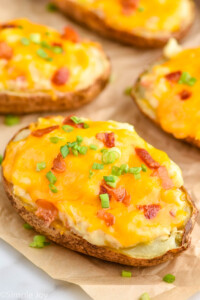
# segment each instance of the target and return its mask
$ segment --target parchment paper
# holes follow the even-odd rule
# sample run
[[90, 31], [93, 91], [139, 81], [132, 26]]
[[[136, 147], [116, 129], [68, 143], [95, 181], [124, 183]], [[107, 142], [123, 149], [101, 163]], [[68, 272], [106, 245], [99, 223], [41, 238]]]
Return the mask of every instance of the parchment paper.
[[[54, 244], [42, 249], [33, 249], [28, 246], [36, 232], [26, 230], [22, 227], [23, 222], [11, 206], [0, 183], [0, 237], [11, 245], [36, 265], [52, 277], [67, 282], [78, 284], [95, 300], [132, 300], [137, 299], [144, 292], [148, 292], [152, 299], [173, 300], [186, 299], [200, 289], [200, 217], [193, 232], [192, 244], [190, 249], [174, 260], [155, 267], [144, 269], [139, 269], [121, 266], [113, 263], [108, 263], [70, 251]], [[105, 40], [85, 29], [73, 24], [83, 37], [99, 40], [112, 60], [114, 81], [107, 88], [93, 103], [76, 111], [76, 115], [102, 120], [111, 119], [134, 124], [137, 131], [141, 136], [156, 147], [166, 151], [171, 158], [182, 167], [186, 187], [190, 192], [198, 207], [200, 207], [200, 151], [184, 143], [177, 141], [163, 132], [141, 114], [130, 98], [123, 94], [124, 89], [132, 84], [140, 72], [151, 62], [161, 55], [161, 50], [151, 51], [138, 50]], [[28, 17], [32, 20], [56, 27], [60, 29], [70, 22], [59, 13], [51, 13], [46, 10], [46, 1], [38, 0], [0, 0], [0, 16], [2, 21], [14, 18]], [[3, 124], [4, 117], [0, 117], [0, 153], [3, 153], [7, 142], [18, 129], [37, 119], [38, 115], [21, 116], [21, 122], [18, 126], [8, 127]], [[184, 46], [196, 46], [200, 44], [200, 26], [198, 13], [197, 20], [190, 33], [184, 42]], [[177, 277], [173, 285], [162, 282], [162, 277], [169, 272]], [[121, 269], [132, 270], [133, 278], [121, 278]]]

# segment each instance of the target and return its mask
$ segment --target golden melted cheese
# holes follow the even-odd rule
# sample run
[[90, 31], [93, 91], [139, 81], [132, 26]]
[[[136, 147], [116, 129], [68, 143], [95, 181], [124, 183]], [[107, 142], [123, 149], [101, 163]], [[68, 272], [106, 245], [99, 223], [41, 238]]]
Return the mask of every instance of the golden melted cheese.
[[[141, 105], [148, 106], [152, 112], [153, 110], [154, 118], [161, 126], [164, 130], [172, 134], [177, 138], [185, 138], [190, 137], [197, 140], [200, 140], [200, 101], [199, 97], [200, 93], [200, 48], [196, 48], [194, 49], [190, 49], [184, 50], [164, 63], [159, 65], [155, 65], [150, 71], [150, 72], [143, 76], [141, 82], [141, 88], [143, 94], [140, 95], [141, 99]], [[181, 85], [179, 82], [174, 82], [166, 79], [166, 75], [177, 71], [189, 73], [191, 77], [196, 78], [196, 83], [191, 86], [186, 83]], [[179, 95], [180, 95], [182, 91], [187, 91], [191, 95], [186, 99], [181, 99]]]
[[[112, 27], [118, 29], [136, 33], [141, 35], [150, 33], [155, 34], [159, 32], [166, 32], [164, 33], [174, 32], [179, 30], [183, 22], [188, 18], [190, 10], [190, 1], [186, 0], [175, 1], [173, 0], [140, 0], [139, 2], [138, 9], [129, 14], [124, 14], [122, 8], [121, 0], [76, 0], [71, 2], [76, 2], [81, 6], [93, 12], [99, 16], [99, 17], [104, 19], [107, 24]], [[62, 1], [64, 0], [57, 0]]]
[[[185, 193], [180, 188], [183, 184], [181, 172], [178, 166], [170, 160], [166, 153], [156, 149], [139, 137], [131, 125], [119, 123], [112, 121], [98, 121], [84, 120], [90, 127], [86, 129], [76, 128], [71, 132], [65, 132], [62, 128], [63, 117], [58, 116], [52, 119], [40, 118], [37, 123], [31, 124], [28, 131], [23, 132], [7, 146], [5, 158], [2, 165], [5, 178], [14, 185], [14, 194], [30, 205], [35, 209], [37, 199], [45, 199], [51, 202], [58, 208], [60, 220], [69, 224], [75, 232], [95, 245], [108, 245], [115, 248], [129, 248], [143, 243], [147, 243], [163, 237], [168, 238], [174, 231], [183, 229], [191, 214], [190, 206], [187, 201]], [[110, 208], [106, 211], [115, 216], [115, 225], [107, 227], [105, 222], [97, 217], [97, 213], [101, 208], [101, 203], [99, 197], [100, 185], [104, 176], [111, 174], [112, 165], [119, 166], [127, 164], [131, 167], [140, 167], [142, 162], [135, 152], [135, 147], [145, 148], [159, 164], [167, 168], [169, 176], [173, 182], [174, 187], [167, 190], [163, 189], [160, 178], [151, 175], [153, 171], [147, 167], [147, 172], [141, 172], [141, 178], [136, 180], [133, 174], [128, 173], [120, 176], [116, 187], [123, 186], [131, 197], [131, 204], [127, 207], [122, 203], [111, 199]], [[49, 183], [46, 177], [46, 173], [51, 170], [53, 161], [58, 154], [62, 145], [75, 141], [77, 136], [83, 136], [82, 145], [88, 146], [87, 154], [75, 156], [71, 153], [65, 158], [66, 166], [66, 171], [60, 174], [56, 173], [57, 181], [55, 185], [59, 191], [55, 194], [49, 188]], [[92, 170], [93, 162], [101, 163], [102, 155], [101, 150], [105, 148], [105, 144], [96, 138], [96, 134], [101, 132], [113, 132], [115, 136], [115, 146], [121, 151], [121, 155], [113, 164], [105, 164], [103, 170]], [[161, 208], [157, 215], [151, 219], [146, 219], [142, 211], [137, 209], [137, 205], [148, 205], [150, 204], [160, 204]], [[57, 124], [61, 127], [41, 137], [35, 137], [29, 133], [35, 129], [48, 127]], [[46, 162], [46, 168], [39, 172], [35, 171], [38, 162]], [[62, 137], [57, 144], [51, 142], [50, 137]], [[88, 147], [93, 144], [99, 148], [93, 151]], [[89, 174], [91, 169], [94, 173], [90, 179]], [[174, 212], [175, 216], [170, 215], [170, 211]]]
[[[73, 91], [85, 88], [91, 85], [98, 77], [102, 75], [107, 68], [109, 68], [109, 63], [99, 44], [88, 41], [73, 42], [63, 37], [60, 33], [53, 29], [42, 25], [32, 23], [25, 19], [21, 19], [8, 22], [5, 24], [11, 24], [17, 27], [0, 28], [0, 42], [6, 42], [12, 48], [13, 52], [12, 58], [7, 60], [2, 58], [0, 60], [0, 91], [5, 90], [22, 93], [39, 92], [55, 93]], [[61, 85], [56, 85], [52, 83], [52, 78], [56, 71], [64, 67], [69, 71], [69, 77], [65, 84]]]

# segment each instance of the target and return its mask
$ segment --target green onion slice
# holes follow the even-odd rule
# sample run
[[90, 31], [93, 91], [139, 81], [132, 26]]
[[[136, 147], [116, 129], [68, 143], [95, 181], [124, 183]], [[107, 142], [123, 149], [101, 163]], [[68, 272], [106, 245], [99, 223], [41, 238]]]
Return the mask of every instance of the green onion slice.
[[101, 204], [102, 208], [109, 208], [109, 195], [107, 194], [100, 194]]
[[67, 145], [63, 145], [65, 146], [61, 146], [60, 151], [64, 159], [65, 158], [66, 158], [69, 153], [69, 149]]
[[46, 237], [42, 235], [36, 235], [35, 237], [34, 235], [33, 242], [29, 244], [30, 247], [37, 248], [42, 248], [50, 244], [51, 243], [47, 242]]
[[94, 170], [102, 170], [104, 167], [104, 165], [99, 163], [94, 162], [92, 168]]
[[121, 275], [123, 276], [121, 277], [132, 277], [132, 273], [129, 271], [127, 271], [123, 270]]
[[37, 163], [36, 167], [36, 171], [39, 172], [44, 169], [46, 168], [46, 162], [41, 162]]
[[168, 283], [173, 283], [175, 280], [175, 276], [171, 274], [167, 274], [163, 277], [163, 281], [167, 282]]
[[4, 121], [5, 125], [9, 126], [13, 126], [14, 125], [19, 124], [20, 120], [21, 119], [17, 116], [11, 115], [6, 115]]
[[103, 151], [102, 156], [102, 162], [105, 164], [109, 164], [113, 163], [118, 159], [120, 158], [121, 154], [121, 152], [119, 148], [115, 147], [109, 149], [105, 149], [105, 151]]
[[65, 132], [72, 132], [74, 129], [72, 126], [68, 125], [63, 125], [62, 128]]
[[46, 177], [51, 184], [55, 184], [57, 182], [57, 178], [56, 177], [52, 172], [53, 171], [49, 171], [46, 175]]

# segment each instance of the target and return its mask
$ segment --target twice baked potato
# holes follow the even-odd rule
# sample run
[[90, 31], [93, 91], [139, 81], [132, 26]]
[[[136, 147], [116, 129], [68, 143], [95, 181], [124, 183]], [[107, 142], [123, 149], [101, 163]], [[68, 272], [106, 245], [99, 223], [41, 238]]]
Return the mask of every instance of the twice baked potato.
[[[173, 56], [163, 61], [158, 62], [148, 68], [149, 69], [140, 76], [135, 85], [132, 92], [132, 96], [142, 112], [162, 128], [165, 132], [172, 134], [175, 138], [184, 140], [200, 148], [200, 75], [199, 71], [200, 67], [200, 48], [196, 48], [183, 50], [182, 51], [178, 45], [178, 52], [176, 46], [172, 52], [169, 47], [167, 51]], [[176, 45], [173, 41], [171, 44]]]
[[190, 235], [194, 224], [197, 211], [194, 205], [183, 186], [183, 181], [180, 169], [175, 163], [170, 160], [166, 153], [156, 149], [139, 137], [131, 125], [110, 121], [93, 121], [72, 116], [66, 117], [57, 116], [50, 118], [39, 118], [38, 122], [31, 124], [16, 134], [7, 146], [2, 166], [3, 178], [5, 190], [12, 204], [17, 210], [21, 217], [38, 231], [57, 243], [73, 250], [105, 260], [133, 266], [152, 266], [173, 258], [188, 247], [190, 243]]
[[159, 0], [105, 0], [53, 0], [54, 3], [66, 14], [73, 19], [88, 26], [102, 35], [130, 45], [145, 47], [162, 47], [172, 36], [179, 40], [185, 35], [193, 22], [194, 18], [194, 2], [190, 0], [178, 0], [180, 1], [168, 0], [161, 1]]
[[0, 113], [26, 113], [46, 111], [55, 111], [76, 108], [84, 104], [93, 100], [103, 89], [108, 81], [110, 73], [110, 63], [104, 52], [99, 44], [89, 41], [81, 41], [77, 33], [71, 27], [66, 27], [62, 34], [54, 29], [41, 25], [32, 23], [25, 19], [21, 19], [8, 22], [0, 25]]

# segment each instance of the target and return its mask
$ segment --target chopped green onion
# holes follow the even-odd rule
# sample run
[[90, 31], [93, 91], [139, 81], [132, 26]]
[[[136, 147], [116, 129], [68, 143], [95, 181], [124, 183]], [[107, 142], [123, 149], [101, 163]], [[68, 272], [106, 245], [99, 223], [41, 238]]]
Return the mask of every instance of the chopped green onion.
[[37, 55], [42, 58], [48, 61], [52, 61], [52, 58], [47, 56], [49, 55], [41, 48], [40, 47], [37, 51]]
[[38, 164], [37, 162], [36, 168], [37, 173], [38, 172], [46, 168], [46, 162], [40, 162]]
[[77, 135], [76, 140], [78, 143], [82, 143], [83, 139], [83, 137], [82, 136], [78, 136]]
[[49, 185], [50, 190], [54, 193], [57, 193], [58, 191], [57, 187], [53, 184], [51, 182]]
[[85, 123], [84, 124], [84, 129], [88, 129], [90, 127], [89, 124]]
[[118, 178], [119, 177], [115, 176], [109, 175], [111, 176], [104, 176], [104, 180], [107, 182], [116, 182]]
[[72, 116], [70, 119], [76, 124], [79, 124], [84, 122], [79, 118], [75, 116]]
[[87, 153], [88, 149], [89, 148], [85, 146], [81, 146], [79, 150], [79, 153], [83, 155], [85, 155]]
[[45, 48], [50, 49], [53, 47], [50, 45], [45, 41], [41, 41], [40, 45]]
[[77, 145], [77, 141], [75, 141], [71, 143], [69, 142], [68, 141], [67, 146], [70, 148], [74, 148], [75, 145]]
[[93, 163], [92, 169], [96, 170], [100, 170], [104, 168], [104, 165], [99, 163]]
[[60, 151], [62, 155], [63, 158], [67, 158], [66, 157], [69, 153], [69, 149], [67, 145], [63, 145], [65, 146], [61, 146]]
[[57, 6], [53, 3], [48, 3], [46, 7], [46, 9], [50, 12], [54, 12], [58, 10]]
[[94, 174], [95, 173], [90, 170], [89, 173], [89, 179], [91, 179]]
[[167, 282], [168, 283], [173, 283], [175, 280], [175, 276], [171, 274], [168, 274], [163, 277], [163, 281]]
[[22, 38], [21, 38], [20, 42], [21, 40], [21, 44], [25, 45], [23, 46], [28, 46], [30, 43], [29, 39], [28, 39], [24, 37]]
[[88, 147], [92, 150], [97, 150], [98, 148], [99, 147], [93, 144], [92, 144]]
[[52, 49], [53, 52], [57, 54], [59, 54], [63, 52], [63, 51], [62, 47], [56, 46], [55, 45]]
[[43, 248], [45, 246], [49, 245], [50, 243], [46, 241], [46, 237], [41, 235], [36, 235], [35, 237], [34, 235], [33, 242], [29, 244], [30, 247], [37, 248]]
[[134, 174], [135, 181], [136, 180], [142, 179], [141, 178], [141, 174], [139, 172], [138, 174]]
[[180, 84], [185, 84], [191, 86], [192, 86], [196, 83], [197, 79], [193, 77], [187, 72], [183, 72], [178, 82]]
[[102, 153], [102, 162], [105, 164], [109, 164], [113, 163], [118, 159], [119, 159], [121, 155], [121, 151], [118, 148], [114, 147], [113, 148], [107, 149]]
[[123, 269], [121, 276], [124, 277], [132, 277], [132, 273], [129, 271], [124, 271]]
[[78, 150], [74, 149], [72, 149], [72, 152], [74, 156], [78, 156]]
[[143, 12], [144, 10], [144, 8], [143, 7], [139, 7], [138, 10], [139, 12]]
[[3, 156], [1, 154], [0, 156], [0, 166], [2, 164], [3, 160]]
[[122, 171], [121, 168], [117, 167], [118, 166], [113, 166], [112, 169], [112, 175], [118, 176], [122, 175]]
[[74, 129], [72, 126], [68, 125], [63, 125], [62, 128], [65, 132], [72, 132]]
[[130, 96], [132, 92], [132, 87], [127, 87], [124, 92], [125, 95]]
[[149, 294], [145, 292], [146, 293], [144, 293], [140, 296], [139, 300], [150, 300]]
[[120, 169], [122, 173], [122, 174], [127, 173], [128, 173], [129, 169], [129, 168], [128, 164], [122, 164], [120, 168]]
[[134, 174], [139, 174], [141, 172], [142, 168], [140, 167], [133, 167], [129, 168], [129, 173], [133, 174], [136, 175]]
[[30, 34], [30, 40], [34, 43], [39, 44], [41, 39], [41, 35], [38, 33], [34, 33]]
[[50, 137], [50, 142], [56, 144], [61, 140], [65, 139], [61, 137], [59, 137], [53, 136], [55, 137]]
[[5, 125], [9, 126], [13, 126], [14, 125], [19, 124], [20, 120], [21, 119], [17, 116], [11, 115], [6, 115], [4, 121]]
[[143, 163], [141, 166], [143, 172], [147, 172], [147, 168]]
[[23, 227], [28, 230], [34, 229], [33, 228], [33, 227], [27, 223], [23, 224]]
[[109, 195], [107, 194], [100, 194], [101, 204], [102, 208], [109, 208]]
[[56, 177], [52, 172], [53, 171], [49, 171], [46, 175], [46, 177], [51, 184], [55, 184], [57, 182], [57, 178]]

